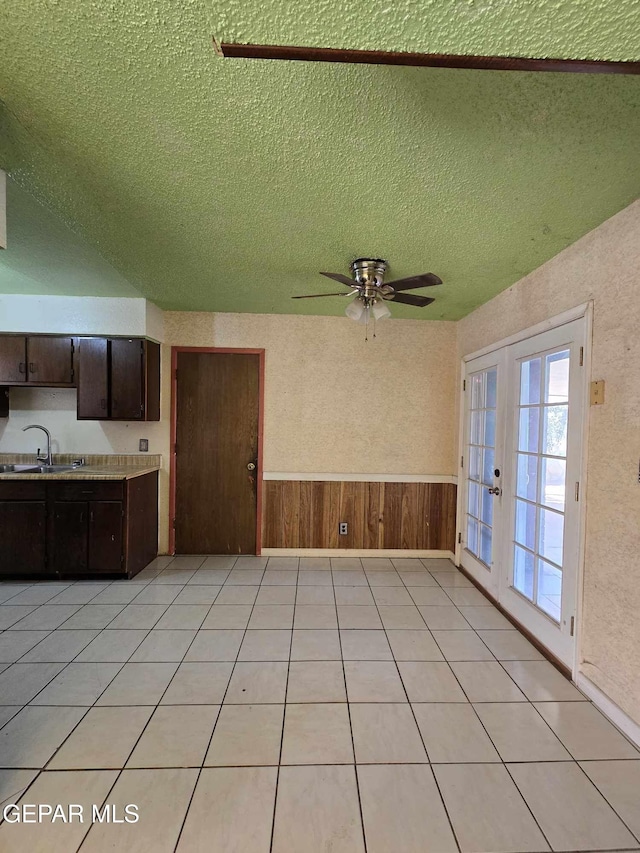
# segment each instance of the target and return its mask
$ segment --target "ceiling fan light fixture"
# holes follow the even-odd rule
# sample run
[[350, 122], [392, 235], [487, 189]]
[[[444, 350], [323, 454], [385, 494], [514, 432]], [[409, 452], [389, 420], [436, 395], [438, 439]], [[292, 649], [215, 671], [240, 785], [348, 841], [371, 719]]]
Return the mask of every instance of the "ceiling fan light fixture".
[[362, 323], [366, 322], [368, 312], [368, 308], [363, 303], [360, 297], [356, 297], [353, 301], [348, 304], [345, 310], [346, 316], [355, 321]]
[[391, 317], [391, 313], [384, 301], [376, 300], [373, 305], [372, 312], [373, 318], [377, 321], [383, 320]]

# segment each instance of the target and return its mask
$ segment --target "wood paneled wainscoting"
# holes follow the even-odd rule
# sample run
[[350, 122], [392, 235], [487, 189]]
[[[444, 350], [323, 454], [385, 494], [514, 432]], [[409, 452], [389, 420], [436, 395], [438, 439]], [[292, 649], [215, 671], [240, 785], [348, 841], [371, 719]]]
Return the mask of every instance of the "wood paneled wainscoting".
[[[454, 551], [456, 523], [456, 485], [452, 483], [361, 482], [341, 481], [265, 480], [263, 491], [263, 548], [334, 549], [389, 549]], [[348, 522], [347, 535], [339, 535], [339, 522]]]

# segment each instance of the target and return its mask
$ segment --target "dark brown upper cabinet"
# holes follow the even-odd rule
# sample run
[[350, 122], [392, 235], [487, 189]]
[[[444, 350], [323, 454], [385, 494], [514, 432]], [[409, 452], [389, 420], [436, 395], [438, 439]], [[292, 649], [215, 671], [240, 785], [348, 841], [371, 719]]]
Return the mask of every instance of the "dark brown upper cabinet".
[[79, 371], [77, 402], [77, 419], [103, 419], [109, 417], [109, 375], [108, 342], [106, 338], [79, 338], [78, 349], [78, 373]]
[[132, 420], [151, 421], [160, 419], [160, 347], [157, 343], [138, 338], [133, 339], [121, 338], [106, 339], [102, 338], [80, 338], [79, 343], [78, 419], [119, 420]]
[[31, 336], [15, 335], [0, 335], [0, 384], [12, 385], [75, 386], [74, 363], [75, 341], [73, 337], [38, 335]]
[[144, 385], [144, 360], [145, 352], [144, 341], [137, 339], [115, 339], [110, 341], [111, 353], [111, 418], [122, 420], [144, 419], [145, 404]]
[[28, 381], [46, 385], [74, 385], [74, 369], [73, 360], [75, 348], [74, 339], [70, 337], [31, 336], [26, 338]]
[[0, 382], [7, 384], [20, 384], [25, 382], [27, 377], [26, 370], [26, 338], [21, 336], [5, 335], [0, 335]]

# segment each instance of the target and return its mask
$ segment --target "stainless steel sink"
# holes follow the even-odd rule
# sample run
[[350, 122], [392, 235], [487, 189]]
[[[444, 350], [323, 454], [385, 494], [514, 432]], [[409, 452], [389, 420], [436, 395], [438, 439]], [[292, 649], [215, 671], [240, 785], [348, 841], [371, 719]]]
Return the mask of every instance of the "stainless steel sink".
[[75, 467], [71, 465], [54, 464], [52, 465], [40, 465], [30, 469], [23, 473], [31, 473], [52, 474], [65, 472], [75, 470]]
[[82, 465], [57, 464], [49, 465], [17, 464], [0, 464], [0, 474], [5, 473], [28, 474], [53, 474], [62, 473], [79, 469]]

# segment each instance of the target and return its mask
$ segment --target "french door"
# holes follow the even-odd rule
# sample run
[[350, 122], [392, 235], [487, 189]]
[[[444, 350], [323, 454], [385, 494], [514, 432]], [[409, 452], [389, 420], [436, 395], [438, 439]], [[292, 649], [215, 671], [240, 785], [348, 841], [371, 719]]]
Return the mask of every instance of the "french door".
[[497, 598], [497, 573], [493, 571], [494, 551], [502, 533], [502, 520], [499, 501], [502, 459], [502, 448], [504, 441], [504, 359], [500, 350], [468, 363], [465, 379], [465, 451], [463, 457], [463, 468], [465, 475], [462, 533], [465, 559], [463, 565], [481, 585], [485, 586]]
[[466, 363], [463, 513], [461, 564], [527, 629], [566, 665], [573, 666], [580, 543], [580, 485], [584, 412], [584, 382], [582, 366], [586, 322], [582, 319], [557, 327]]

